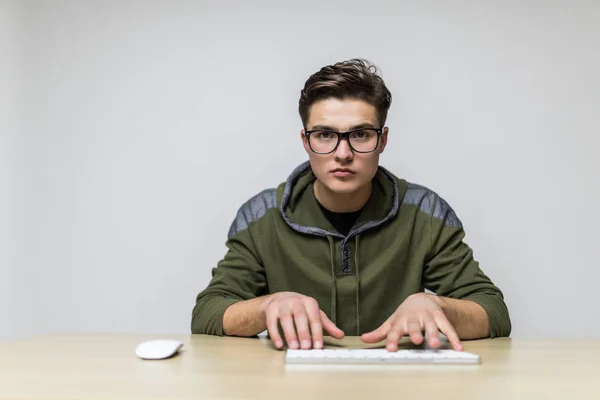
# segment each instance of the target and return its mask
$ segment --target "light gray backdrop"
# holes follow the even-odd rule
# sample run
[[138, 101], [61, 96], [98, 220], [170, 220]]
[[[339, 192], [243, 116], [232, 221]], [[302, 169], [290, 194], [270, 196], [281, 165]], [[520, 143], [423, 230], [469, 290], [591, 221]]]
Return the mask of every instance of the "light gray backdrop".
[[600, 337], [597, 288], [600, 277], [597, 249], [600, 221], [600, 145], [600, 3], [596, 1], [300, 1], [0, 1], [0, 339], [50, 332], [187, 332], [196, 294], [209, 282], [210, 270], [224, 254], [226, 233], [239, 205], [256, 192], [279, 183], [306, 157], [300, 142], [296, 99], [306, 78], [323, 65], [351, 57], [364, 57], [378, 64], [394, 96], [389, 118], [390, 138], [381, 163], [400, 176], [436, 190], [456, 209], [485, 272], [503, 289], [513, 318], [514, 337]]

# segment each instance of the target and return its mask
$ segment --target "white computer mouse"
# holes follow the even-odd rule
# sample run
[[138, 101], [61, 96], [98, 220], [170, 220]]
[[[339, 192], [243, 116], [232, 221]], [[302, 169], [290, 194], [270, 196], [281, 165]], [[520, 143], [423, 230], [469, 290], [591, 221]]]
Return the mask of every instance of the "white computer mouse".
[[152, 360], [165, 359], [175, 355], [183, 348], [183, 343], [177, 340], [163, 339], [158, 339], [156, 340], [151, 340], [140, 343], [136, 348], [136, 354], [139, 358]]

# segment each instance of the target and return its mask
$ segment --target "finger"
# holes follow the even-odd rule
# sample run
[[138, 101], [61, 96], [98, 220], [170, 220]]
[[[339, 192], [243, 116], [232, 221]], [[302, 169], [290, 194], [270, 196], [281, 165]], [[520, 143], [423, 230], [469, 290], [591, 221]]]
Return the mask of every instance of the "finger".
[[397, 351], [399, 342], [401, 337], [403, 337], [406, 332], [406, 322], [403, 320], [399, 320], [393, 324], [387, 335], [386, 342], [386, 346], [387, 350], [393, 352]]
[[317, 301], [306, 304], [306, 313], [308, 318], [308, 322], [310, 326], [310, 331], [312, 339], [312, 347], [318, 349], [322, 348], [323, 342], [323, 328], [321, 320], [321, 316], [320, 311], [318, 306]]
[[440, 316], [435, 319], [439, 328], [446, 336], [452, 345], [454, 350], [458, 351], [462, 351], [463, 347], [457, 334], [454, 328], [445, 316]]
[[300, 344], [300, 347], [304, 349], [310, 349], [311, 345], [310, 335], [308, 323], [308, 317], [302, 306], [302, 308], [294, 311], [294, 319], [296, 330]]
[[420, 345], [423, 341], [423, 336], [422, 331], [423, 329], [420, 322], [417, 320], [411, 320], [407, 322], [407, 332], [410, 336], [411, 340], [414, 344]]
[[278, 313], [273, 309], [268, 309], [266, 317], [267, 327], [268, 332], [270, 337], [274, 344], [278, 348], [283, 348], [283, 341], [280, 334], [278, 324]]
[[324, 329], [332, 336], [337, 339], [342, 339], [345, 335], [343, 331], [332, 322], [322, 310], [320, 312], [321, 317], [321, 321]]
[[294, 349], [298, 349], [298, 344], [293, 318], [291, 312], [288, 310], [284, 310], [286, 311], [280, 312], [280, 322], [284, 332], [285, 338], [289, 348]]
[[429, 317], [424, 320], [423, 323], [426, 332], [427, 338], [427, 342], [430, 347], [435, 349], [439, 347], [441, 342], [439, 335], [438, 325], [433, 318]]
[[389, 332], [391, 328], [391, 324], [389, 320], [387, 320], [379, 327], [373, 331], [366, 333], [361, 336], [362, 341], [366, 343], [374, 343], [379, 342], [383, 340], [387, 337]]

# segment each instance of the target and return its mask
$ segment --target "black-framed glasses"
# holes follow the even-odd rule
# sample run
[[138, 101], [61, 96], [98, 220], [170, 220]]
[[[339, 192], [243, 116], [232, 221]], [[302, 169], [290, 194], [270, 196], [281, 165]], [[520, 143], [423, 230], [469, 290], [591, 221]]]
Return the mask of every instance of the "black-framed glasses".
[[338, 147], [342, 139], [346, 140], [353, 151], [360, 153], [367, 153], [372, 152], [379, 146], [380, 137], [383, 132], [383, 128], [360, 128], [345, 132], [339, 132], [331, 130], [326, 130], [320, 129], [308, 131], [304, 134], [307, 138], [310, 149], [315, 153], [320, 154], [328, 154], [334, 152]]

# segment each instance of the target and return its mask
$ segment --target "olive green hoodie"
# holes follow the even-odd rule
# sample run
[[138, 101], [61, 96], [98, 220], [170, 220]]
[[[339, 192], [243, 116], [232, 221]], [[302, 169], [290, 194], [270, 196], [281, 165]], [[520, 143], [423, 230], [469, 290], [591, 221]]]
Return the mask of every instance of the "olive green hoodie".
[[222, 321], [225, 310], [235, 302], [281, 291], [297, 292], [315, 298], [323, 311], [347, 335], [359, 335], [375, 329], [385, 321], [409, 295], [428, 289], [438, 295], [475, 301], [487, 312], [491, 337], [508, 336], [511, 330], [509, 314], [501, 292], [481, 270], [469, 246], [462, 241], [465, 235], [461, 222], [447, 202], [431, 190], [396, 177], [380, 166], [373, 180], [372, 194], [355, 224], [347, 236], [340, 235], [322, 213], [313, 191], [315, 177], [307, 161], [294, 170], [287, 180], [276, 188], [262, 191], [242, 205], [229, 231], [225, 256], [212, 271], [212, 279], [207, 287], [198, 294], [192, 316], [192, 333], [223, 335]]

